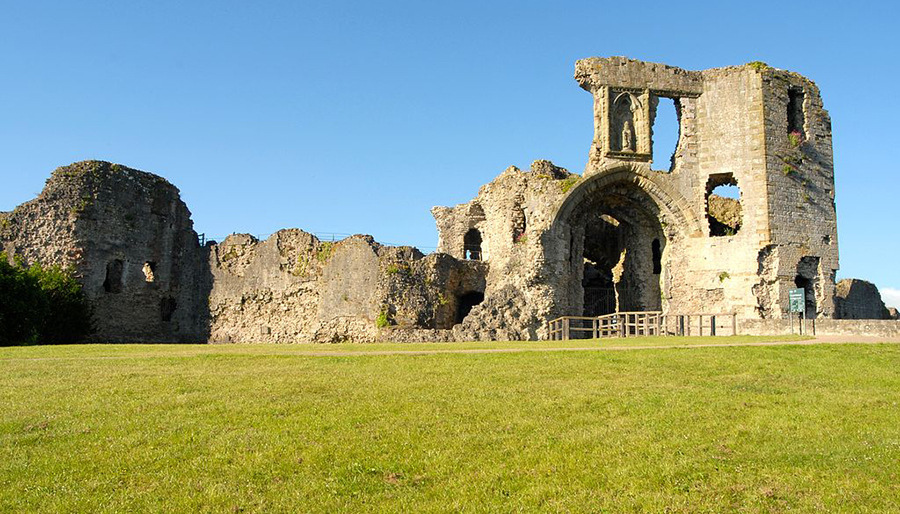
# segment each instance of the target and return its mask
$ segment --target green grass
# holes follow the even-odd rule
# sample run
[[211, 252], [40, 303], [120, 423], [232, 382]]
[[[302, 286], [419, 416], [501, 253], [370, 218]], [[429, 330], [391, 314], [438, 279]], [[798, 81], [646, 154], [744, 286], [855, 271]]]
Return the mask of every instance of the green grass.
[[[401, 348], [551, 347], [556, 343], [458, 343], [433, 345], [56, 346], [0, 349], [0, 512], [453, 512], [897, 512], [900, 503], [900, 345], [828, 345], [462, 354], [304, 355], [305, 351], [386, 350]], [[630, 339], [628, 344], [651, 345], [661, 341]], [[563, 346], [608, 343], [567, 341]], [[691, 343], [728, 341], [695, 338]]]

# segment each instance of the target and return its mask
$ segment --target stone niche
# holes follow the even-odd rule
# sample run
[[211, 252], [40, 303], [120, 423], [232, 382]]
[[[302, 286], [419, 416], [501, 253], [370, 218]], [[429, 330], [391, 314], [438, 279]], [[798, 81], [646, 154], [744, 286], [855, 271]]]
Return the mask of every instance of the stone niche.
[[601, 143], [607, 157], [631, 160], [648, 161], [652, 158], [651, 141], [650, 106], [650, 90], [636, 90], [605, 87], [605, 91], [602, 95], [606, 100], [602, 114], [604, 121], [602, 125], [606, 128], [606, 136]]

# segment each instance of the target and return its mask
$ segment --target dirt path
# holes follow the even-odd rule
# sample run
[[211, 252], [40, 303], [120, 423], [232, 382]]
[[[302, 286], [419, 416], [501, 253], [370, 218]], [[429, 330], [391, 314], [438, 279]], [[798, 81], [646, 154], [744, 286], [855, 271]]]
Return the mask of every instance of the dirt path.
[[[387, 350], [325, 351], [311, 350], [281, 353], [263, 354], [248, 353], [254, 355], [332, 357], [407, 355], [462, 354], [490, 354], [528, 352], [568, 352], [591, 351], [628, 351], [674, 349], [741, 347], [833, 345], [842, 344], [900, 344], [900, 338], [861, 336], [819, 336], [806, 340], [796, 340], [732, 343], [725, 342], [717, 343], [647, 345], [596, 346], [592, 347], [529, 347], [530, 342], [523, 342], [520, 347], [464, 349], [415, 349], [405, 350], [399, 349]], [[119, 355], [47, 356], [0, 358], [0, 362], [58, 360], [101, 360], [134, 359], [153, 357], [194, 357], [209, 354], [205, 345], [200, 345], [203, 349], [198, 348], [182, 351], [151, 352]]]
[[735, 347], [754, 346], [801, 346], [831, 344], [900, 344], [900, 338], [873, 337], [867, 336], [818, 336], [809, 340], [795, 341], [777, 341], [738, 343], [715, 343], [632, 346], [578, 347], [538, 348], [495, 348], [471, 349], [393, 350], [353, 351], [312, 351], [298, 352], [291, 355], [318, 356], [366, 356], [389, 355], [473, 354], [500, 353], [533, 352], [603, 351], [649, 350]]

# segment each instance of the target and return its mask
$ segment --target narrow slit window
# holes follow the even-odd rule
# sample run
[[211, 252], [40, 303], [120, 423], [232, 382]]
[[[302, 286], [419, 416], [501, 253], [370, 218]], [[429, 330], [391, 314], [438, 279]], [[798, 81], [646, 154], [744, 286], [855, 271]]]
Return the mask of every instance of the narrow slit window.
[[804, 134], [805, 117], [804, 106], [804, 93], [802, 89], [796, 88], [789, 88], [788, 93], [787, 118], [787, 134], [797, 134], [802, 140]]

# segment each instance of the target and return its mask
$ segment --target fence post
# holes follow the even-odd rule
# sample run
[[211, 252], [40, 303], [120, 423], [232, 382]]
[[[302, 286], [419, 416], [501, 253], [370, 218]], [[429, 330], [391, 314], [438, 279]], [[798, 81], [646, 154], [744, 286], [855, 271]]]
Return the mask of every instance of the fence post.
[[731, 318], [732, 316], [732, 335], [737, 335], [736, 326], [736, 313], [732, 313]]
[[563, 318], [563, 340], [569, 340], [570, 331], [569, 326], [570, 321], [569, 318]]
[[710, 316], [711, 327], [711, 331], [710, 335], [712, 336], [716, 336], [716, 317], [717, 316], [714, 315]]

